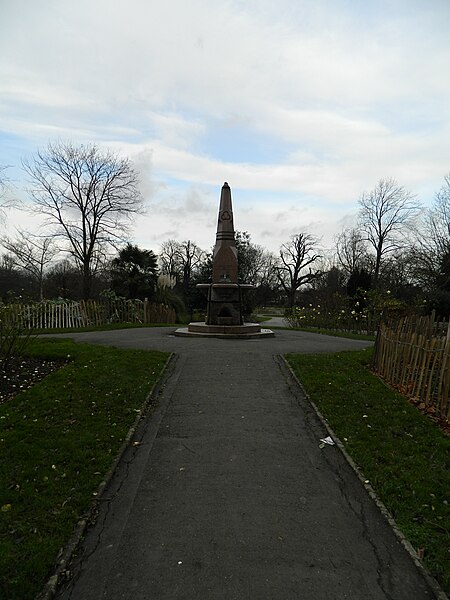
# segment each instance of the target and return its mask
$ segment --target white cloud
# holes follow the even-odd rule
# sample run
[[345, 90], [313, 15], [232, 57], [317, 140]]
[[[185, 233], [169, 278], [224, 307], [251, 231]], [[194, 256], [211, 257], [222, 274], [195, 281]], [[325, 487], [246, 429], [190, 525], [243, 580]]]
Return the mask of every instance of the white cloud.
[[[6, 141], [0, 145], [0, 162], [9, 164], [8, 149], [19, 141], [27, 155], [54, 137], [103, 143], [130, 154], [141, 174], [141, 188], [150, 205], [148, 215], [136, 229], [141, 239], [156, 240], [167, 233], [202, 240], [218, 200], [214, 191], [227, 179], [236, 191], [242, 226], [275, 246], [302, 224], [325, 236], [357, 208], [359, 193], [374, 186], [380, 177], [392, 176], [428, 201], [440, 186], [444, 174], [449, 171], [450, 137], [450, 86], [449, 3], [445, 0], [350, 3], [345, 0], [278, 0], [202, 0], [159, 2], [155, 0], [48, 0], [44, 3], [31, 3], [26, 0], [4, 0], [0, 25], [0, 128]], [[251, 146], [263, 140], [266, 150], [263, 158]]]

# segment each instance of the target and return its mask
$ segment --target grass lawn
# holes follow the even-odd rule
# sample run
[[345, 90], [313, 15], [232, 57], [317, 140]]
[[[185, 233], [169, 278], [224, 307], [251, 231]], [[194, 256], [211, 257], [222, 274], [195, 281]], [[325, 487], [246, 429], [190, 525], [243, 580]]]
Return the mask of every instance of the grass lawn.
[[375, 341], [375, 335], [344, 331], [315, 328], [312, 327], [308, 328], [299, 328], [296, 330], [301, 330], [309, 332], [338, 337], [361, 340], [370, 341]]
[[67, 364], [49, 375], [38, 384], [0, 405], [0, 566], [0, 597], [10, 600], [24, 600], [34, 598], [48, 578], [59, 549], [68, 541], [79, 518], [89, 507], [96, 489], [103, 479], [153, 385], [159, 378], [167, 357], [167, 353], [126, 350], [75, 343], [64, 339], [36, 339], [31, 342], [28, 353], [54, 360], [68, 360]]
[[369, 334], [364, 334], [355, 332], [343, 331], [311, 327], [285, 327], [273, 326], [272, 329], [279, 329], [299, 331], [303, 331], [313, 333], [338, 337], [368, 341], [375, 341], [375, 335]]
[[44, 334], [65, 333], [77, 333], [81, 332], [104, 331], [125, 329], [138, 328], [168, 327], [173, 327], [177, 324], [165, 324], [167, 323], [155, 324], [129, 323], [109, 323], [102, 325], [94, 325], [85, 327], [73, 328], [63, 328], [41, 329], [37, 329], [33, 330], [33, 334]]
[[424, 564], [445, 590], [450, 593], [450, 463], [450, 441], [436, 425], [400, 395], [390, 389], [368, 370], [372, 349], [362, 351], [315, 355], [288, 355], [287, 359], [303, 386], [345, 446], [348, 452], [370, 481], [377, 494], [394, 517], [399, 528], [422, 555]]
[[271, 320], [272, 317], [268, 316], [256, 315], [254, 316], [252, 315], [249, 320], [252, 322], [261, 323]]

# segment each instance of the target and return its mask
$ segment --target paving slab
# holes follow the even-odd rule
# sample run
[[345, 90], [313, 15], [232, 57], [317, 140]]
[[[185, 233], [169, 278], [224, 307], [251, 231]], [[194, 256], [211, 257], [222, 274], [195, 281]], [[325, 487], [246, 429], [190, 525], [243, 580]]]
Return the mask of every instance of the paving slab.
[[96, 522], [89, 530], [72, 567], [74, 576], [57, 593], [59, 600], [145, 600], [230, 600], [234, 599], [315, 600], [367, 599], [376, 600], [428, 600], [436, 596], [336, 446], [319, 447], [319, 439], [329, 434], [277, 355], [287, 352], [331, 351], [364, 347], [369, 343], [298, 332], [277, 332], [275, 339], [247, 340], [184, 339], [172, 337], [170, 330], [160, 328], [75, 335], [78, 340], [129, 347], [169, 350], [177, 354], [161, 388], [157, 409], [142, 423], [134, 438], [141, 444], [130, 445], [103, 496]]

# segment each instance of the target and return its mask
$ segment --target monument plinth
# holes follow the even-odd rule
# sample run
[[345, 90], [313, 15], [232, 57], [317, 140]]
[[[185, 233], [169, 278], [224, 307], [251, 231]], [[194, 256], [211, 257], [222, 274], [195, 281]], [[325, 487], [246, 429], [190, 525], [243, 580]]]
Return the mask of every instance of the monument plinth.
[[258, 323], [244, 323], [242, 298], [242, 294], [247, 290], [252, 289], [254, 285], [238, 283], [238, 255], [235, 238], [231, 193], [229, 185], [225, 182], [221, 191], [216, 239], [213, 255], [212, 282], [196, 285], [207, 294], [207, 311], [205, 323], [198, 322], [189, 324], [188, 328], [176, 330], [175, 335], [193, 336], [245, 338], [267, 336], [274, 336], [273, 331], [266, 329], [262, 329]]

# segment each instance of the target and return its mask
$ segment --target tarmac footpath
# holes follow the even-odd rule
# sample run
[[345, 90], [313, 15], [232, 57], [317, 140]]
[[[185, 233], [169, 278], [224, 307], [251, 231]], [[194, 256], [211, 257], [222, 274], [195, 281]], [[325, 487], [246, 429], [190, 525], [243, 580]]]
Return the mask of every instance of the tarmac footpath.
[[[319, 440], [329, 434], [273, 349], [288, 349], [293, 337], [284, 332], [272, 340], [245, 341], [169, 339], [167, 331], [148, 335], [156, 336], [147, 346], [178, 351], [161, 388], [157, 410], [142, 423], [102, 497], [97, 520], [89, 530], [71, 568], [73, 577], [55, 595], [60, 600], [346, 600], [429, 600], [436, 597], [426, 578], [422, 576], [336, 445], [319, 448]], [[310, 334], [296, 337], [298, 351], [311, 351]], [[131, 346], [133, 333], [128, 331], [119, 342], [119, 332], [114, 332], [115, 345]], [[350, 340], [334, 342], [330, 337], [328, 348], [336, 344], [349, 348], [363, 346]], [[88, 334], [80, 334], [82, 340], [113, 344], [113, 337], [85, 339]], [[136, 334], [135, 343], [142, 348], [145, 334]], [[157, 335], [165, 336], [166, 346], [158, 344]]]

